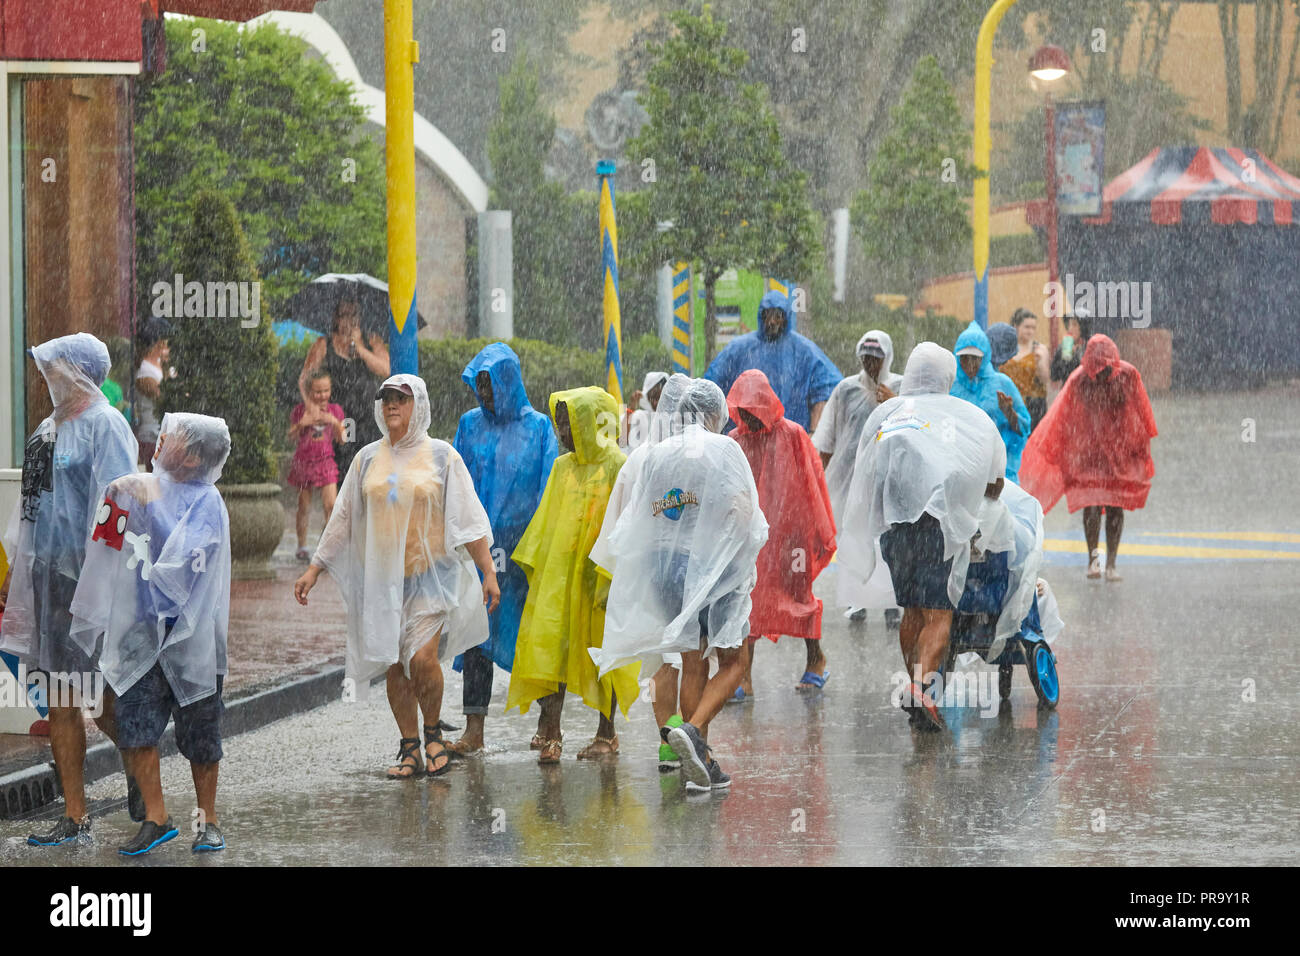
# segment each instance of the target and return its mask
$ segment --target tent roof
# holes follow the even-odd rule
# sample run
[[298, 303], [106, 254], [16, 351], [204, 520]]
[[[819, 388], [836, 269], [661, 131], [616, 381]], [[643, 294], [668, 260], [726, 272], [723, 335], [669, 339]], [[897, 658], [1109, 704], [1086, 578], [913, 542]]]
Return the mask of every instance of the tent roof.
[[274, 10], [311, 13], [319, 0], [152, 0], [152, 5], [156, 10], [160, 4], [166, 12], [198, 17], [244, 22]]
[[[1113, 179], [1104, 189], [1102, 215], [1079, 219], [1085, 225], [1157, 225], [1285, 225], [1300, 224], [1300, 181], [1254, 149], [1184, 146], [1157, 148], [1128, 170]], [[1031, 203], [1026, 216], [1031, 225], [1040, 226], [1046, 223], [1045, 202]]]

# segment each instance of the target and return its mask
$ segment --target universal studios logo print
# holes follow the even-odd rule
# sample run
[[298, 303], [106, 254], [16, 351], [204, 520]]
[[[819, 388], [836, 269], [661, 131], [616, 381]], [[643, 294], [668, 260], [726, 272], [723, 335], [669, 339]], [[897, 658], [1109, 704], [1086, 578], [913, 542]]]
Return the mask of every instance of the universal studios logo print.
[[689, 504], [699, 505], [698, 497], [694, 493], [675, 488], [668, 491], [662, 498], [652, 502], [652, 517], [662, 514], [674, 522], [680, 518], [685, 506]]

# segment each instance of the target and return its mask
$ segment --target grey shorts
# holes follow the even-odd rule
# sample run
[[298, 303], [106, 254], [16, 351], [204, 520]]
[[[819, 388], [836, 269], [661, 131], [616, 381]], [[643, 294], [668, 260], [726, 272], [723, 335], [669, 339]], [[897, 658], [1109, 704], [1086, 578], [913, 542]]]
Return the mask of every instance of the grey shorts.
[[115, 715], [118, 732], [118, 745], [120, 749], [153, 747], [158, 744], [170, 719], [175, 719], [175, 734], [179, 752], [194, 764], [217, 763], [222, 757], [221, 720], [224, 709], [222, 697], [223, 678], [218, 674], [216, 693], [184, 707], [178, 706], [173, 692], [160, 665], [156, 664], [117, 700]]

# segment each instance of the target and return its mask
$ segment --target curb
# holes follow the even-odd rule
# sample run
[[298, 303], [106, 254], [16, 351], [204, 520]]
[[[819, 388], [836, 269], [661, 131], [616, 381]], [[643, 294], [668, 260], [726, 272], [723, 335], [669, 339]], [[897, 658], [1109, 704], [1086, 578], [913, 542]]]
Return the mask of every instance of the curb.
[[[342, 666], [331, 663], [322, 665], [325, 669], [297, 675], [280, 685], [226, 703], [222, 721], [222, 738], [226, 739], [254, 730], [280, 719], [315, 708], [339, 699], [344, 670]], [[44, 762], [0, 777], [0, 820], [16, 818], [53, 803], [63, 794], [53, 762]], [[123, 770], [121, 760], [114, 744], [108, 740], [87, 748], [84, 778], [87, 785]], [[159, 744], [160, 758], [177, 753], [173, 728], [169, 726]]]

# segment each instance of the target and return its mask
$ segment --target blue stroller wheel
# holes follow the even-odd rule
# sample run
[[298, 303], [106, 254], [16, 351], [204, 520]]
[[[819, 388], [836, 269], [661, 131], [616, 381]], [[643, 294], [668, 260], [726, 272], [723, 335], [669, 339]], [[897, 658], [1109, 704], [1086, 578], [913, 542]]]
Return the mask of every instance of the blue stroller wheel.
[[1055, 657], [1045, 642], [1025, 642], [1024, 652], [1029, 678], [1038, 696], [1040, 705], [1053, 710], [1059, 701], [1059, 682], [1056, 668]]

